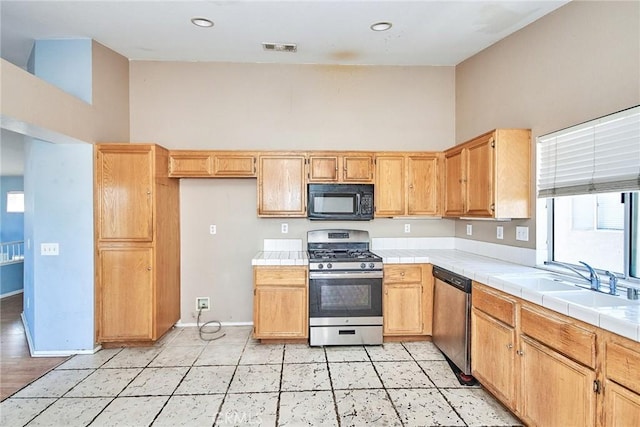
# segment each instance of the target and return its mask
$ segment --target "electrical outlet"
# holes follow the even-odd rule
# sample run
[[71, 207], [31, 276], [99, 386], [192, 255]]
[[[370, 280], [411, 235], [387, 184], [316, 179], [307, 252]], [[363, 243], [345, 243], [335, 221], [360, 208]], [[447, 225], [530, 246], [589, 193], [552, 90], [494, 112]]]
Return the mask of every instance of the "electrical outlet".
[[41, 246], [41, 255], [46, 256], [58, 256], [59, 254], [59, 244], [57, 243], [42, 243]]
[[496, 238], [499, 239], [503, 239], [504, 237], [503, 233], [504, 231], [503, 226], [497, 226], [496, 231]]
[[286, 234], [288, 233], [288, 224], [286, 223], [282, 223], [281, 226], [281, 233]]
[[196, 310], [198, 311], [202, 310], [203, 311], [208, 311], [210, 308], [210, 298], [208, 297], [197, 297], [196, 300]]
[[471, 234], [472, 236], [472, 224], [467, 224], [466, 227], [466, 234], [470, 236]]
[[529, 227], [523, 226], [517, 226], [516, 229], [516, 240], [523, 241], [528, 241], [529, 239]]
[[217, 232], [217, 226], [215, 225], [210, 225], [210, 227], [209, 231], [211, 235], [215, 235]]
[[404, 224], [404, 232], [406, 233], [410, 233], [411, 231], [411, 225], [409, 224]]

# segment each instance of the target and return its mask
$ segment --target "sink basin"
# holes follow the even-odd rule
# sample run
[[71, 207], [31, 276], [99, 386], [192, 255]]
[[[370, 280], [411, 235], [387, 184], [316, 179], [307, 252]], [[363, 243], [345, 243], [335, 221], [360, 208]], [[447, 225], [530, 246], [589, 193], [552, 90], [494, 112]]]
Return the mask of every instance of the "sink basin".
[[588, 290], [580, 290], [582, 291], [554, 292], [548, 296], [587, 307], [612, 307], [619, 306], [640, 305], [640, 300], [630, 300], [620, 297]]
[[516, 278], [514, 277], [511, 281], [521, 286], [535, 291], [542, 292], [567, 291], [581, 291], [583, 289], [573, 284], [545, 277], [528, 277]]

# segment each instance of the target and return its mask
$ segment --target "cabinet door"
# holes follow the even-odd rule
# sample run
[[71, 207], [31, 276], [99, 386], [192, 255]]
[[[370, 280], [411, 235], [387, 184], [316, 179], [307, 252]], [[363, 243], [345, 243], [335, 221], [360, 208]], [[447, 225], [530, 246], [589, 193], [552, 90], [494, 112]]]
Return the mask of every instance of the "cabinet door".
[[405, 215], [405, 181], [404, 156], [381, 156], [376, 158], [376, 174], [375, 197], [375, 216], [380, 217], [389, 217], [401, 215]]
[[422, 283], [412, 283], [408, 284], [384, 284], [383, 305], [384, 335], [404, 335], [421, 334], [423, 330], [422, 301]]
[[260, 157], [260, 164], [258, 188], [258, 216], [291, 217], [306, 217], [306, 192], [304, 175], [305, 169], [305, 157], [301, 155], [271, 155]]
[[96, 199], [98, 215], [98, 240], [107, 241], [153, 241], [153, 152], [151, 147], [131, 145], [126, 147], [119, 145], [112, 148], [103, 146], [97, 149], [96, 159]]
[[596, 396], [593, 390], [595, 375], [593, 371], [526, 337], [521, 336], [521, 353], [519, 358], [521, 376], [520, 391], [521, 389], [520, 412], [526, 424], [545, 426], [583, 426], [587, 427], [595, 425], [595, 404]]
[[444, 163], [445, 171], [445, 197], [444, 216], [459, 216], [464, 214], [465, 210], [463, 192], [464, 190], [463, 149], [456, 149], [445, 153]]
[[339, 178], [339, 161], [338, 156], [329, 156], [313, 155], [309, 157], [309, 171], [308, 182], [336, 182]]
[[514, 328], [508, 326], [474, 308], [472, 312], [472, 330], [471, 335], [472, 339], [471, 356], [473, 375], [486, 387], [499, 397], [508, 406], [513, 407], [515, 400], [515, 390], [516, 384], [515, 377], [515, 354], [516, 336]]
[[218, 177], [256, 177], [256, 159], [254, 155], [247, 154], [223, 153], [215, 153], [213, 161], [213, 176]]
[[616, 426], [623, 427], [640, 425], [640, 395], [632, 392], [607, 379], [604, 388], [604, 426]]
[[373, 181], [373, 163], [371, 155], [347, 155], [343, 157], [343, 182], [362, 182], [364, 183]]
[[254, 337], [258, 339], [291, 338], [308, 338], [308, 300], [306, 287], [278, 286], [256, 286], [254, 300]]
[[148, 247], [129, 247], [127, 248], [104, 248], [99, 250], [99, 283], [98, 287], [99, 327], [98, 340], [105, 341], [148, 340], [152, 338], [153, 294], [153, 249]]
[[485, 217], [490, 217], [494, 215], [494, 139], [493, 134], [488, 134], [467, 145], [467, 151], [465, 164], [466, 170], [466, 213], [470, 215], [475, 215]]
[[208, 152], [171, 152], [169, 160], [169, 177], [209, 177], [212, 173], [212, 155]]
[[407, 193], [408, 215], [436, 215], [439, 213], [438, 170], [438, 160], [436, 156], [427, 157], [413, 156], [409, 156], [407, 160], [407, 177], [408, 184]]

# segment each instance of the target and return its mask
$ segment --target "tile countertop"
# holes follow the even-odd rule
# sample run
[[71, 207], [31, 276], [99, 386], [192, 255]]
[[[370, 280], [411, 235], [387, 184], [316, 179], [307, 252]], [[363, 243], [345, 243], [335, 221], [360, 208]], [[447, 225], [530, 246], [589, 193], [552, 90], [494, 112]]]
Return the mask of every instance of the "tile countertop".
[[[375, 249], [374, 253], [382, 257], [385, 264], [430, 263], [507, 293], [601, 328], [640, 342], [640, 304], [605, 307], [588, 307], [553, 298], [553, 293], [538, 292], [518, 283], [523, 275], [548, 274], [547, 271], [453, 249]], [[303, 251], [261, 251], [252, 260], [252, 265], [308, 265], [308, 254]]]

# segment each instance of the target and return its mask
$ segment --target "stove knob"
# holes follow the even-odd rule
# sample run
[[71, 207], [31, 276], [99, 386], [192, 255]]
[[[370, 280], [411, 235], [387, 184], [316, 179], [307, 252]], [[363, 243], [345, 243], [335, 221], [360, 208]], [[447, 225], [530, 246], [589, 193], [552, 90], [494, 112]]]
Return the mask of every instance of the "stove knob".
[[324, 267], [324, 265], [322, 264], [318, 264], [318, 269], [323, 269]]
[[327, 266], [328, 269], [331, 269], [332, 268], [332, 264], [330, 263], [328, 263]]
[[360, 265], [361, 269], [365, 269], [366, 268], [366, 264], [365, 263], [361, 263]]
[[373, 264], [375, 263], [370, 263], [369, 266], [369, 268], [373, 269], [375, 265]]

